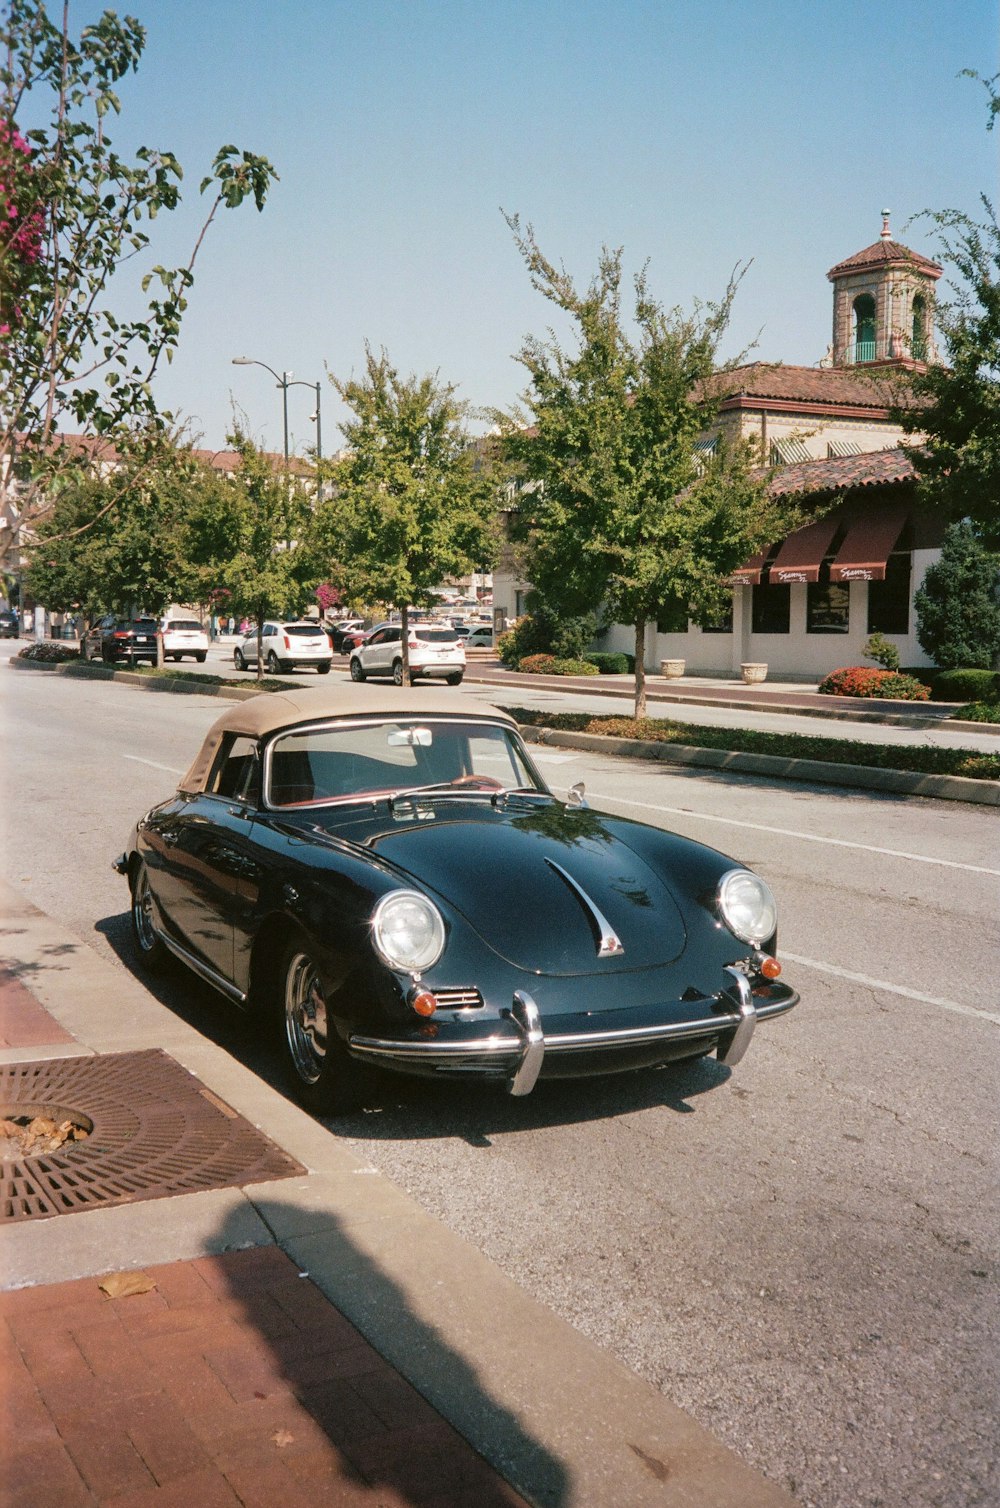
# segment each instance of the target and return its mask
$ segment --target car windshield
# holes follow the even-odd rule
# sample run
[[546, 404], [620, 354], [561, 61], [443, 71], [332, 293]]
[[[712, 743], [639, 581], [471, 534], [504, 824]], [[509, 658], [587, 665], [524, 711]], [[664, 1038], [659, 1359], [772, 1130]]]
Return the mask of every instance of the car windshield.
[[276, 807], [387, 797], [402, 791], [445, 790], [492, 795], [506, 791], [547, 792], [512, 731], [499, 724], [457, 719], [414, 719], [330, 724], [286, 732], [272, 741], [266, 763], [265, 800]]

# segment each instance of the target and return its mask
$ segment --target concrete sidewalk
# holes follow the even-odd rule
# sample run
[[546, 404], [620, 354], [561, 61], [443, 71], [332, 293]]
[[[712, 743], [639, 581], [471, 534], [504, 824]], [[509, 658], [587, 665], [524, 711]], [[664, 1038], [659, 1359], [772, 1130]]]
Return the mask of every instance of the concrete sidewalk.
[[[691, 1508], [790, 1508], [791, 1498], [758, 1475], [656, 1391], [525, 1294], [471, 1246], [446, 1229], [332, 1133], [154, 999], [142, 984], [0, 883], [0, 1064], [9, 1075], [34, 1064], [160, 1049], [195, 1076], [199, 1090], [223, 1113], [244, 1118], [306, 1171], [271, 1181], [135, 1199], [43, 1218], [11, 1219], [18, 1202], [7, 1199], [0, 1234], [5, 1504], [35, 1508], [99, 1505], [364, 1505], [490, 1508], [525, 1503], [565, 1508], [637, 1508], [669, 1502]], [[110, 1296], [98, 1285], [109, 1274], [138, 1277], [137, 1292]], [[72, 1166], [87, 1170], [87, 1142], [73, 1143]]]

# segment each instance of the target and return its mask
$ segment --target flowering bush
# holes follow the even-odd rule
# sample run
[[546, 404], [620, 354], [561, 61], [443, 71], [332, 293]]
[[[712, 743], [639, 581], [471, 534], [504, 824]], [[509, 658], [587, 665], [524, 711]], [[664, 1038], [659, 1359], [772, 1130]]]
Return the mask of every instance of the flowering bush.
[[561, 658], [548, 654], [535, 654], [521, 659], [516, 667], [519, 672], [530, 674], [571, 675], [589, 676], [600, 674], [597, 666], [582, 660]]
[[33, 180], [30, 147], [21, 134], [8, 122], [0, 120], [0, 267], [2, 271], [0, 282], [0, 335], [8, 335], [21, 314], [17, 299], [40, 256], [44, 216], [38, 201], [37, 187]]
[[929, 689], [913, 677], [881, 669], [857, 666], [837, 669], [825, 678], [818, 687], [819, 693], [854, 697], [924, 701], [929, 698]]

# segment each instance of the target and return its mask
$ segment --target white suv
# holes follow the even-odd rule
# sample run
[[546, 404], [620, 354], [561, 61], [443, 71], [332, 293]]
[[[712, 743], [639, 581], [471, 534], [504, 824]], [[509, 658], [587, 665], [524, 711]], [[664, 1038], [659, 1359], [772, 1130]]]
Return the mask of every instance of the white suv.
[[[408, 654], [411, 678], [442, 677], [451, 685], [458, 685], [462, 680], [466, 663], [464, 646], [452, 628], [438, 625], [416, 624], [409, 627]], [[400, 624], [383, 624], [374, 629], [351, 653], [350, 671], [353, 681], [363, 681], [370, 676], [390, 676], [398, 686], [403, 682], [402, 632]]]
[[[322, 626], [312, 622], [289, 622], [267, 621], [263, 624], [261, 640], [261, 656], [268, 673], [275, 674], [306, 666], [314, 666], [319, 674], [327, 674], [331, 667], [333, 657], [329, 638]], [[244, 670], [257, 663], [258, 644], [257, 631], [254, 626], [234, 649], [234, 663], [237, 670]]]
[[188, 653], [201, 663], [205, 663], [209, 646], [207, 634], [198, 621], [193, 619], [165, 619], [161, 626], [164, 659], [172, 659], [179, 661]]

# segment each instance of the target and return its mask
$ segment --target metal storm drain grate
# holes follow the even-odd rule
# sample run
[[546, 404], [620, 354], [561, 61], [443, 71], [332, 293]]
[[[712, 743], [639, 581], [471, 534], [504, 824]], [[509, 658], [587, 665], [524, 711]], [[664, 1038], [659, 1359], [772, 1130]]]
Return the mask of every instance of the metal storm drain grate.
[[5, 1153], [0, 1166], [0, 1223], [50, 1216], [87, 1209], [300, 1175], [306, 1170], [165, 1053], [157, 1050], [14, 1064], [0, 1067], [0, 1118], [13, 1120], [26, 1114], [73, 1120], [90, 1131], [83, 1140], [69, 1140], [56, 1151], [33, 1154]]

